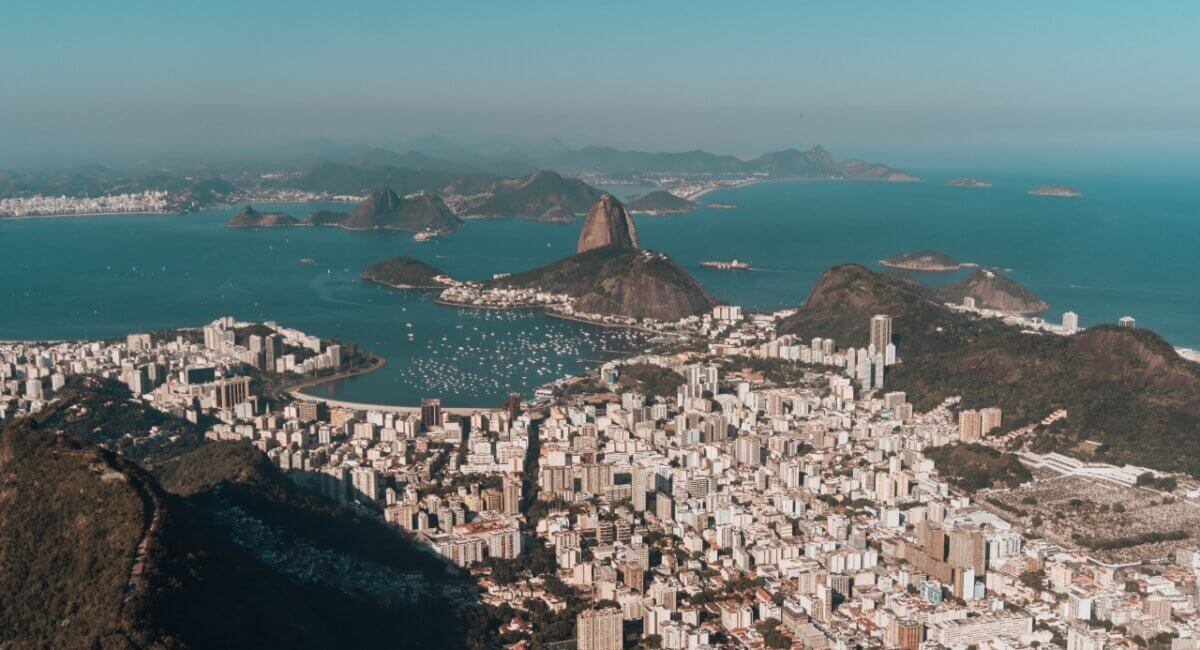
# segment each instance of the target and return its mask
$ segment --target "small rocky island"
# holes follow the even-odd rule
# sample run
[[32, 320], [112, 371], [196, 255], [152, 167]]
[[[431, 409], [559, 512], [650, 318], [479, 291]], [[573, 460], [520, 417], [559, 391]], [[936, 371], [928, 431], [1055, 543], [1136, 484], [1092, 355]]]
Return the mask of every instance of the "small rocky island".
[[897, 269], [928, 272], [945, 272], [957, 270], [969, 266], [942, 252], [931, 250], [919, 250], [904, 253], [879, 261], [880, 264], [886, 267]]
[[1021, 315], [1039, 314], [1049, 307], [1029, 289], [991, 269], [976, 269], [959, 282], [933, 289], [934, 293], [943, 301], [960, 303], [967, 297], [973, 297], [978, 308], [987, 309]]
[[688, 199], [677, 196], [666, 190], [657, 190], [639, 197], [629, 202], [626, 207], [630, 213], [641, 213], [653, 215], [658, 215], [687, 212], [695, 208], [696, 204]]
[[992, 182], [972, 177], [964, 177], [962, 178], [955, 178], [947, 182], [947, 185], [953, 187], [980, 188], [988, 188], [992, 187]]
[[1082, 196], [1081, 192], [1071, 187], [1060, 185], [1046, 185], [1034, 188], [1028, 192], [1030, 195], [1039, 196], [1073, 198]]
[[454, 281], [441, 270], [413, 257], [399, 256], [367, 266], [361, 273], [362, 279], [400, 289], [442, 289], [452, 285]]
[[247, 205], [229, 220], [225, 225], [230, 228], [252, 228], [285, 227], [297, 225], [299, 221], [293, 217], [283, 212], [259, 212], [251, 206]]

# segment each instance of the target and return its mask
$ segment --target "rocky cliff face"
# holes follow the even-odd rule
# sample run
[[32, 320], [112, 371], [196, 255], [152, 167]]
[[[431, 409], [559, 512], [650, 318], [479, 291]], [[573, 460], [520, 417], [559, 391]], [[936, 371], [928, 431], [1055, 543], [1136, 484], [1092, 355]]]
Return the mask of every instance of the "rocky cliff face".
[[577, 252], [581, 253], [594, 249], [608, 246], [632, 250], [638, 248], [636, 229], [624, 206], [614, 197], [605, 193], [596, 201], [588, 212], [578, 241]]

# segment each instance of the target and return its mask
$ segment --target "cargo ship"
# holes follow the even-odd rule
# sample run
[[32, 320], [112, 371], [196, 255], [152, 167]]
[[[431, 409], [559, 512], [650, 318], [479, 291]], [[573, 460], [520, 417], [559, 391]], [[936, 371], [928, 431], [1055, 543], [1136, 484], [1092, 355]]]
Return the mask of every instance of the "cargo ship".
[[701, 266], [708, 268], [712, 268], [722, 270], [748, 270], [750, 267], [750, 263], [734, 259], [730, 261], [719, 261], [711, 260], [702, 262]]

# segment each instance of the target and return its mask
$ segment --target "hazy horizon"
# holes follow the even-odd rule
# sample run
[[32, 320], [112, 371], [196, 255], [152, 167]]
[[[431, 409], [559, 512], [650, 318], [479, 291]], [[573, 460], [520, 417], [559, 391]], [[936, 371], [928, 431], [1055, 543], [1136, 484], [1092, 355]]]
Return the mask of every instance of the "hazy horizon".
[[653, 151], [705, 150], [748, 157], [772, 150], [822, 144], [840, 157], [875, 157], [901, 166], [967, 158], [981, 151], [1003, 156], [1039, 152], [1085, 159], [1142, 153], [1190, 159], [1200, 139], [1200, 84], [1190, 67], [1200, 54], [1193, 30], [1200, 8], [1186, 3], [1156, 4], [1152, 12], [1124, 3], [1018, 3], [925, 6], [867, 2], [851, 6], [774, 3], [737, 6], [708, 3], [609, 4], [603, 11], [550, 2], [518, 7], [464, 2], [451, 6], [404, 3], [177, 3], [121, 2], [69, 7], [47, 1], [0, 6], [0, 77], [6, 80], [6, 100], [0, 104], [0, 165], [49, 165], [148, 157], [237, 159], [317, 138], [343, 143], [399, 142], [430, 133], [484, 133], [520, 141], [556, 136], [574, 146], [593, 144]]

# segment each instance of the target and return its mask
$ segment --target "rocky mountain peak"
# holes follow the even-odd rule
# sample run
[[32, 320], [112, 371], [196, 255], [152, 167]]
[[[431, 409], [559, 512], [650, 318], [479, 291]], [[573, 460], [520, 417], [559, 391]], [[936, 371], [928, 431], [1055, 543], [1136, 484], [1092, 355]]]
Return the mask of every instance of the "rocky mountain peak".
[[577, 249], [578, 253], [606, 246], [613, 246], [624, 249], [638, 249], [638, 244], [635, 226], [621, 202], [609, 194], [604, 194], [589, 208], [579, 239]]

